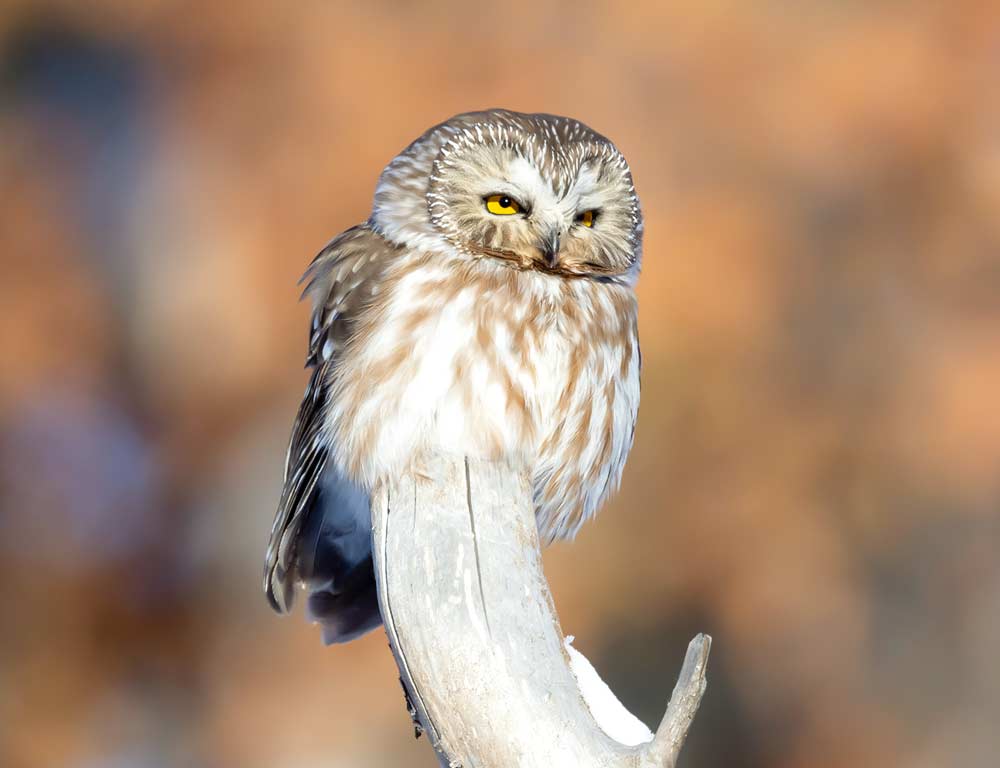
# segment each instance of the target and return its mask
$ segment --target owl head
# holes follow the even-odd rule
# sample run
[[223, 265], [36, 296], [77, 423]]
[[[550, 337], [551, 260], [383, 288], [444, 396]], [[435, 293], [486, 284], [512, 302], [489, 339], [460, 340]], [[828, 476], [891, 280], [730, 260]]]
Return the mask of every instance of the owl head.
[[623, 156], [609, 140], [574, 119], [544, 114], [522, 114], [502, 109], [461, 114], [427, 131], [390, 162], [382, 174], [376, 189], [371, 225], [389, 240], [410, 247], [453, 252], [463, 258], [494, 258], [525, 268], [562, 276], [631, 281], [637, 275], [641, 257], [642, 217], [630, 170]]

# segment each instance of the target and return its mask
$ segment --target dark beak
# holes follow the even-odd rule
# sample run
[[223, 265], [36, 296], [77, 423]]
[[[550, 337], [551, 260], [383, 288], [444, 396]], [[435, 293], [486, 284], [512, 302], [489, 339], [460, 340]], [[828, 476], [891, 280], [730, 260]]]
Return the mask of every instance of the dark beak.
[[556, 261], [560, 246], [561, 232], [557, 227], [546, 234], [543, 238], [539, 248], [543, 254], [549, 266], [553, 266]]

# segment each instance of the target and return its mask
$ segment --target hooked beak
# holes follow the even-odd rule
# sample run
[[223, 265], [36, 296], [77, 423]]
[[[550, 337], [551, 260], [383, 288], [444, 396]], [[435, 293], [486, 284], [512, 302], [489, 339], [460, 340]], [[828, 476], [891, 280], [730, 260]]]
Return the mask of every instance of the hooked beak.
[[554, 266], [559, 251], [562, 232], [559, 228], [552, 228], [543, 237], [539, 245], [539, 249], [542, 253], [549, 267]]

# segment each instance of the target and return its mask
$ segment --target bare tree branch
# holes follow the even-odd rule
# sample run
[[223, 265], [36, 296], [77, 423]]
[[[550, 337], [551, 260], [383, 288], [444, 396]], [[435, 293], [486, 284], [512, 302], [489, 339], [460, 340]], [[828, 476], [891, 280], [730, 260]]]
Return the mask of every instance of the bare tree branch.
[[444, 766], [471, 768], [520, 768], [585, 767], [673, 768], [703, 694], [710, 638], [701, 634], [692, 641], [665, 715], [652, 741], [627, 747], [607, 735], [598, 720], [612, 716], [579, 686], [572, 672], [542, 566], [528, 473], [506, 464], [451, 457], [434, 457], [419, 477], [405, 476], [374, 495], [372, 510], [376, 578], [386, 631], [405, 686], [418, 717]]

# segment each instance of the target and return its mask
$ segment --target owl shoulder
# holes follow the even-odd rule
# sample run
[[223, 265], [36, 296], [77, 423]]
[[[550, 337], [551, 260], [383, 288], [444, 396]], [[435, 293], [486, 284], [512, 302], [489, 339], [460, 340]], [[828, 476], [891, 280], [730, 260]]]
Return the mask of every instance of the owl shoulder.
[[366, 222], [351, 228], [333, 238], [315, 257], [300, 281], [306, 283], [301, 297], [310, 297], [312, 307], [307, 366], [312, 367], [330, 360], [342, 349], [351, 333], [359, 315], [377, 293], [381, 277], [403, 249], [387, 240]]

